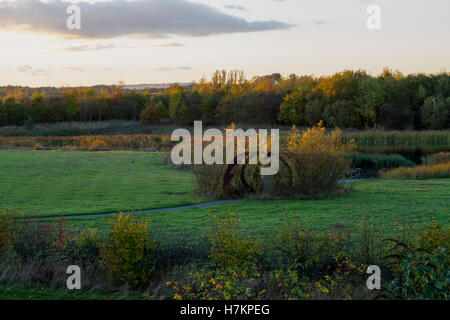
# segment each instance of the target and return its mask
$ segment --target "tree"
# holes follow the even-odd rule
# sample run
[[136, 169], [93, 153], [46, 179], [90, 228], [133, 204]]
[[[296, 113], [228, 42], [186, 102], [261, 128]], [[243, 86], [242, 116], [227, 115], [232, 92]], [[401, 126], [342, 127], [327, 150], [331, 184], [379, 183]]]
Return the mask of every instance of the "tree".
[[63, 89], [62, 93], [63, 99], [63, 108], [64, 108], [63, 112], [65, 120], [66, 120], [70, 121], [74, 119], [79, 110], [77, 99], [77, 94], [75, 90], [67, 89]]
[[149, 102], [146, 107], [146, 108], [141, 111], [140, 118], [141, 123], [146, 125], [153, 124], [160, 124], [164, 117], [166, 116], [167, 112], [166, 108], [163, 102], [161, 101], [154, 103], [153, 101], [149, 101]]
[[440, 130], [441, 129], [448, 129], [450, 126], [450, 97], [445, 98], [443, 97], [428, 97], [425, 102], [422, 108], [422, 116], [424, 124], [430, 129]]
[[174, 87], [167, 89], [167, 92], [169, 96], [169, 105], [168, 109], [169, 115], [173, 121], [177, 122], [179, 121], [178, 114], [179, 108], [181, 108], [183, 101], [183, 100], [185, 93], [182, 87], [176, 86], [178, 87]]
[[309, 98], [308, 91], [301, 89], [299, 89], [287, 95], [280, 106], [280, 111], [278, 115], [278, 120], [287, 123], [291, 125], [306, 125], [305, 108], [308, 102]]

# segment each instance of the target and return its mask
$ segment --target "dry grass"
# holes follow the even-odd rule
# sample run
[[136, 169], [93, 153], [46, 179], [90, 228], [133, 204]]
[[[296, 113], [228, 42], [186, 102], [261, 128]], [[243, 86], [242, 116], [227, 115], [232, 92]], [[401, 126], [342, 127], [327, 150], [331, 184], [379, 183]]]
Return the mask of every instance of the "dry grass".
[[100, 135], [96, 136], [84, 136], [62, 137], [0, 137], [0, 148], [9, 149], [13, 148], [22, 149], [35, 149], [39, 150], [52, 149], [83, 150], [95, 151], [102, 150], [131, 150], [154, 151], [166, 151], [171, 149], [172, 145], [169, 135]]
[[394, 179], [425, 179], [446, 178], [450, 178], [450, 161], [445, 163], [428, 164], [412, 168], [407, 168], [403, 167], [383, 173], [381, 178]]
[[445, 163], [450, 162], [450, 152], [442, 152], [437, 154], [431, 155], [429, 156], [422, 160], [426, 164], [428, 164]]

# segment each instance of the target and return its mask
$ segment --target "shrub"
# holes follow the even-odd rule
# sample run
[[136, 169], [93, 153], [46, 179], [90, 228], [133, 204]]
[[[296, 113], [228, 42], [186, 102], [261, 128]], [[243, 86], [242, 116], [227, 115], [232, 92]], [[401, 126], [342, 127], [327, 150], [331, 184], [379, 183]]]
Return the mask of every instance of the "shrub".
[[425, 164], [429, 164], [446, 163], [450, 162], [450, 152], [442, 152], [440, 153], [428, 156], [422, 159], [422, 162]]
[[[295, 125], [287, 138], [287, 151], [283, 155], [289, 164], [290, 168], [287, 173], [292, 175], [292, 179], [283, 179], [289, 183], [283, 186], [278, 186], [278, 192], [287, 192], [299, 196], [316, 196], [329, 193], [337, 189], [339, 179], [349, 170], [351, 163], [348, 155], [354, 148], [353, 142], [345, 143], [342, 142], [342, 132], [338, 129], [334, 130], [332, 134], [327, 134], [321, 121], [318, 125], [301, 134], [296, 130]], [[279, 176], [275, 178], [281, 180]]]
[[66, 257], [69, 242], [71, 233], [64, 219], [56, 223], [45, 223], [38, 221], [25, 221], [17, 224], [12, 245], [13, 250], [18, 258], [26, 263], [34, 261], [40, 263], [62, 259]]
[[394, 279], [387, 285], [387, 297], [399, 299], [448, 299], [448, 292], [450, 292], [450, 257], [448, 254], [450, 229], [442, 226], [433, 218], [429, 226], [424, 227], [421, 234], [413, 241], [408, 241], [404, 242], [393, 239], [386, 239], [396, 245], [389, 252], [386, 258], [393, 259], [393, 269]]
[[450, 257], [446, 248], [437, 248], [430, 253], [416, 250], [411, 250], [401, 261], [399, 265], [396, 279], [390, 282], [388, 286], [389, 298], [432, 300], [440, 299], [447, 300], [450, 289]]
[[213, 266], [220, 269], [233, 269], [246, 270], [254, 266], [255, 258], [255, 254], [257, 253], [256, 244], [252, 241], [240, 237], [237, 230], [240, 218], [235, 216], [232, 210], [227, 214], [221, 215], [210, 216], [210, 220], [213, 220], [209, 231], [206, 235], [211, 244], [210, 256]]
[[290, 221], [287, 225], [277, 231], [279, 235], [275, 242], [275, 248], [281, 252], [283, 264], [303, 274], [316, 279], [320, 277], [336, 270], [343, 255], [343, 248], [349, 234], [345, 230], [329, 233], [319, 234], [302, 226], [300, 222], [296, 221]]
[[101, 243], [101, 239], [99, 233], [97, 229], [88, 229], [80, 232], [73, 237], [72, 254], [73, 264], [78, 260], [81, 264], [84, 270], [88, 264], [95, 265], [97, 264], [99, 257]]
[[398, 155], [391, 155], [369, 154], [353, 153], [351, 156], [352, 164], [353, 168], [359, 168], [367, 170], [375, 169], [378, 170], [386, 168], [390, 169], [394, 168], [403, 167], [414, 167], [416, 164], [402, 156]]
[[445, 163], [440, 163], [424, 165], [419, 166], [412, 168], [406, 168], [402, 167], [389, 171], [382, 173], [381, 177], [389, 179], [423, 179], [446, 178], [450, 178], [450, 162]]
[[127, 283], [135, 287], [139, 287], [148, 284], [155, 269], [158, 244], [152, 240], [148, 230], [148, 223], [133, 221], [131, 215], [127, 215], [119, 214], [110, 229], [108, 240], [103, 243], [100, 249], [100, 264], [103, 271], [114, 280], [120, 282]]
[[6, 211], [0, 210], [0, 258], [1, 258], [6, 254], [12, 243], [13, 234], [14, 228], [14, 223], [12, 217], [10, 213]]
[[421, 236], [419, 245], [424, 249], [430, 252], [435, 249], [440, 247], [448, 249], [450, 248], [450, 227], [445, 228], [440, 224], [433, 218], [429, 226], [425, 227]]
[[383, 241], [383, 231], [385, 226], [381, 225], [379, 221], [377, 221], [373, 218], [369, 218], [365, 216], [359, 222], [357, 226], [357, 232], [353, 234], [353, 243], [351, 244], [352, 254], [357, 262], [366, 265], [371, 265], [375, 263], [381, 267], [382, 267], [382, 262], [388, 248], [386, 242]]
[[200, 195], [210, 197], [220, 197], [224, 196], [223, 190], [224, 182], [224, 177], [226, 170], [226, 165], [215, 164], [211, 165], [201, 164], [203, 165], [193, 165], [193, 172], [195, 176], [197, 184], [197, 191]]
[[188, 272], [181, 281], [169, 281], [165, 283], [170, 293], [168, 298], [178, 300], [245, 300], [262, 298], [258, 294], [258, 292], [264, 293], [259, 290], [261, 283], [260, 274], [256, 273], [249, 274], [238, 270], [211, 269], [203, 268], [202, 269]]

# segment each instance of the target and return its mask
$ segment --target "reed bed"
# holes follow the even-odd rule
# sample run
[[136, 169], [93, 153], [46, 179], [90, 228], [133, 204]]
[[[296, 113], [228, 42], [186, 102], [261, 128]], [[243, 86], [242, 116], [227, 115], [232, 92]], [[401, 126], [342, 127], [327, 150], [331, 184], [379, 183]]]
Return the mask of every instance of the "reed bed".
[[85, 136], [63, 137], [0, 137], [0, 148], [38, 149], [36, 150], [45, 149], [88, 150], [92, 151], [103, 150], [131, 150], [154, 151], [167, 151], [171, 149], [172, 145], [169, 135], [99, 135], [97, 136]]
[[356, 145], [379, 146], [437, 146], [450, 145], [450, 130], [436, 131], [376, 131], [368, 130], [370, 131], [354, 132], [348, 132], [343, 135], [344, 141], [354, 140]]
[[440, 163], [430, 164], [414, 167], [402, 167], [383, 173], [382, 174], [382, 178], [391, 179], [425, 179], [446, 178], [450, 178], [450, 161], [445, 163]]

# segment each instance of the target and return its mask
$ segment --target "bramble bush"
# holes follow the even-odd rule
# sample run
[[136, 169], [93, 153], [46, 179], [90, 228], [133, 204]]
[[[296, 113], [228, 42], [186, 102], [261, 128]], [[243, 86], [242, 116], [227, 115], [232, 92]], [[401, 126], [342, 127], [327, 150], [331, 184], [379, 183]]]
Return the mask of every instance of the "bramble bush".
[[450, 257], [446, 248], [440, 247], [430, 252], [415, 250], [410, 250], [403, 258], [399, 264], [395, 279], [388, 284], [389, 292], [388, 298], [404, 299], [433, 300], [440, 299], [447, 300], [450, 289]]
[[102, 243], [100, 250], [100, 266], [107, 276], [118, 282], [127, 283], [134, 287], [141, 287], [149, 283], [155, 270], [158, 246], [157, 242], [153, 240], [148, 228], [148, 222], [132, 221], [131, 215], [127, 215], [119, 214], [113, 223], [108, 235], [108, 239]]
[[66, 223], [64, 218], [56, 223], [46, 223], [38, 221], [24, 221], [21, 223], [17, 223], [14, 231], [14, 235], [12, 243], [12, 249], [18, 259], [26, 263], [31, 262], [37, 262], [38, 264], [60, 260], [66, 258], [69, 248], [71, 234], [70, 227]]
[[440, 299], [447, 300], [450, 289], [450, 257], [448, 253], [450, 242], [450, 229], [441, 226], [433, 217], [431, 223], [422, 230], [418, 239], [409, 243], [398, 241], [394, 239], [387, 239], [395, 244], [386, 257], [393, 259], [394, 263], [393, 271], [394, 275], [394, 279], [388, 283], [386, 297], [392, 299], [406, 299], [433, 300]]

